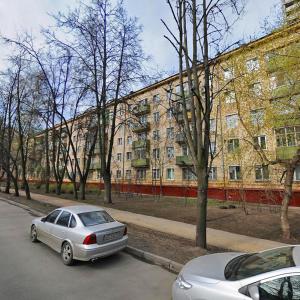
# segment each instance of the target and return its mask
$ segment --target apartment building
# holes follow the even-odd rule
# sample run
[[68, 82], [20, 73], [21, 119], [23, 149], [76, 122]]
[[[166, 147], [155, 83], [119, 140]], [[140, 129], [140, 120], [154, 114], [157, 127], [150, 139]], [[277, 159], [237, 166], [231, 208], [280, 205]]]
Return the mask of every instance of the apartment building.
[[[286, 159], [293, 157], [300, 146], [300, 118], [299, 111], [281, 107], [281, 100], [290, 99], [299, 109], [300, 93], [300, 83], [295, 79], [292, 84], [282, 77], [287, 70], [274, 64], [274, 57], [282, 55], [290, 48], [299, 47], [300, 22], [284, 29], [242, 46], [218, 58], [218, 66], [214, 74], [216, 88], [223, 86], [215, 99], [211, 116], [211, 142], [210, 151], [213, 155], [209, 177], [209, 196], [221, 199], [243, 199], [247, 201], [260, 201], [274, 203], [279, 199], [282, 190], [283, 170], [279, 164], [265, 165], [257, 148], [271, 161], [277, 158]], [[112, 180], [114, 187], [124, 191], [143, 193], [161, 193], [165, 195], [188, 196], [196, 196], [196, 179], [192, 171], [192, 162], [182, 128], [183, 118], [182, 109], [173, 106], [180, 97], [178, 73], [137, 91], [130, 93], [119, 107], [117, 114], [117, 131], [115, 136], [112, 163]], [[92, 160], [88, 182], [95, 185], [101, 183], [100, 170], [99, 150], [96, 146]], [[300, 164], [296, 169], [294, 177], [295, 181], [293, 203], [300, 204]], [[192, 116], [190, 110], [187, 118]], [[81, 165], [85, 159], [80, 159]]]
[[282, 0], [283, 4], [283, 8], [285, 17], [287, 22], [289, 23], [293, 23], [298, 21], [300, 16], [300, 1], [298, 0]]

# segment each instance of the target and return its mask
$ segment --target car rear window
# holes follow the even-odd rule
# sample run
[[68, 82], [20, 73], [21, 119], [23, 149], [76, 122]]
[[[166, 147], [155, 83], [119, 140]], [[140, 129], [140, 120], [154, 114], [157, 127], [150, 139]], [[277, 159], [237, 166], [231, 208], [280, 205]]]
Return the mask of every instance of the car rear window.
[[105, 211], [93, 211], [91, 212], [87, 212], [78, 214], [78, 216], [84, 225], [85, 226], [93, 226], [106, 223], [112, 222], [115, 220]]
[[295, 263], [293, 257], [293, 251], [294, 247], [283, 247], [279, 248], [261, 252], [262, 253], [248, 254], [239, 256], [231, 260], [227, 265], [225, 269], [225, 278], [230, 281], [239, 280], [258, 275], [264, 273], [274, 271], [285, 268], [294, 267]]

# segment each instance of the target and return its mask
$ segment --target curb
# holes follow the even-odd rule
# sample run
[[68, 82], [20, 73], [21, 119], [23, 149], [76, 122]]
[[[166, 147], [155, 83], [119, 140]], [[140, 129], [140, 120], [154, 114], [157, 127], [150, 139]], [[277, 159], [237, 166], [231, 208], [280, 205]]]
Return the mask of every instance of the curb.
[[166, 258], [157, 255], [138, 249], [131, 246], [127, 246], [124, 250], [125, 252], [145, 261], [162, 267], [173, 273], [178, 274], [181, 270], [183, 266], [183, 265]]
[[30, 207], [20, 203], [18, 203], [12, 200], [5, 199], [0, 197], [0, 201], [2, 201], [12, 205], [15, 206], [19, 207], [27, 211], [31, 214], [35, 216], [40, 217], [45, 215], [45, 213], [43, 213], [40, 211], [38, 211], [34, 209], [30, 208]]
[[[129, 254], [147, 262], [156, 265], [160, 266], [164, 268], [173, 273], [178, 274], [182, 268], [184, 266], [183, 265], [169, 259], [141, 250], [131, 246], [127, 246], [123, 251]], [[31, 208], [30, 207], [20, 203], [18, 203], [12, 200], [5, 199], [0, 197], [0, 201], [6, 202], [7, 203], [21, 208], [27, 211], [31, 214], [38, 217], [44, 216], [45, 214], [41, 212]]]

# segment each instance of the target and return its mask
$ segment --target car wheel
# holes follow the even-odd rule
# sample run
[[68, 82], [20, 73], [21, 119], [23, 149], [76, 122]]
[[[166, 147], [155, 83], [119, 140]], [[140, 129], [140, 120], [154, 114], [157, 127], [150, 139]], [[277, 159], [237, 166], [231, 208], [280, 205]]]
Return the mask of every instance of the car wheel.
[[31, 241], [34, 243], [38, 242], [37, 235], [37, 230], [35, 225], [32, 225], [31, 230], [31, 235], [30, 233], [31, 237]]
[[71, 246], [70, 243], [66, 242], [64, 242], [62, 246], [61, 256], [64, 264], [69, 266], [73, 264], [74, 263], [73, 256], [73, 251]]

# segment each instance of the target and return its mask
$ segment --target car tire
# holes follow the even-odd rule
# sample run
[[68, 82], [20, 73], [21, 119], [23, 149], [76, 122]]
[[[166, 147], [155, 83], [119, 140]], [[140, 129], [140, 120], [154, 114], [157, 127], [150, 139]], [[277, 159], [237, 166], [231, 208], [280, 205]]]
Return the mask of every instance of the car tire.
[[37, 234], [37, 230], [35, 225], [32, 225], [31, 227], [30, 238], [31, 236], [31, 241], [34, 243], [38, 242]]
[[74, 261], [73, 256], [73, 252], [72, 247], [69, 242], [64, 242], [62, 246], [61, 253], [62, 260], [65, 265], [69, 266], [73, 265]]

